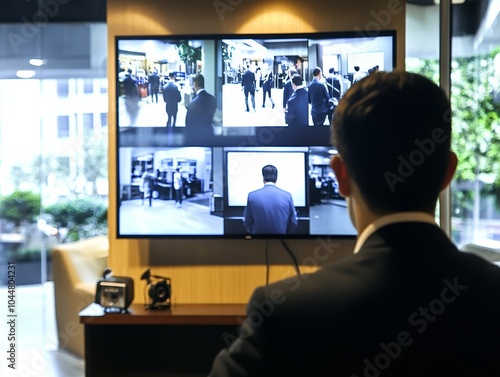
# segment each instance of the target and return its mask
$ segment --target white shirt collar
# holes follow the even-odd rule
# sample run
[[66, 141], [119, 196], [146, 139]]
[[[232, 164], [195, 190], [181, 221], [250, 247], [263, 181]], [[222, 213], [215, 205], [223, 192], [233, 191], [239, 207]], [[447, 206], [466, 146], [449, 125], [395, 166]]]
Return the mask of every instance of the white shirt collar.
[[438, 226], [434, 218], [430, 214], [422, 212], [402, 212], [384, 216], [378, 219], [372, 223], [367, 226], [361, 233], [358, 237], [356, 243], [354, 250], [354, 254], [358, 253], [361, 248], [370, 235], [371, 235], [379, 229], [387, 225], [395, 223], [406, 222], [422, 222], [432, 224]]

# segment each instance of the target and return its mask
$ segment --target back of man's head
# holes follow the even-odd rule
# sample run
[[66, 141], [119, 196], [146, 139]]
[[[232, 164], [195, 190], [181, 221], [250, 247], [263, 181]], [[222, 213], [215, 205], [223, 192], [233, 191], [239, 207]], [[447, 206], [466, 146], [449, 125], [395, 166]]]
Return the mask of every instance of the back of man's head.
[[295, 76], [292, 76], [291, 80], [294, 85], [298, 86], [302, 85], [303, 81], [301, 76], [297, 74], [293, 75]]
[[205, 84], [204, 83], [204, 76], [201, 74], [196, 74], [193, 79], [193, 83], [199, 88], [204, 88]]
[[322, 72], [321, 68], [317, 67], [313, 69], [312, 75], [315, 77], [319, 76], [323, 73]]
[[450, 105], [445, 93], [433, 82], [422, 76], [406, 72], [378, 72], [364, 78], [349, 89], [337, 108], [332, 126], [332, 142], [337, 148], [348, 170], [371, 209], [381, 214], [397, 211], [433, 210], [441, 189], [449, 161], [451, 125], [451, 114]]
[[267, 165], [262, 168], [262, 173], [264, 182], [269, 182], [276, 183], [277, 179], [277, 173], [278, 175], [277, 169], [275, 166], [271, 165]]

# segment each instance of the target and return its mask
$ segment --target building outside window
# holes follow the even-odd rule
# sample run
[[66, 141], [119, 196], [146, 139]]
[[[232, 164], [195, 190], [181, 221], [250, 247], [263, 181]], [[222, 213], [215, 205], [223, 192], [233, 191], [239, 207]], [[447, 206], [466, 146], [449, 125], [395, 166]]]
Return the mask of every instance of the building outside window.
[[[28, 207], [27, 197], [35, 203], [23, 213], [25, 218], [17, 222], [7, 216], [0, 216], [0, 240], [15, 240], [16, 242], [0, 242], [0, 264], [9, 259], [15, 259], [20, 255], [39, 254], [42, 247], [49, 247], [53, 244], [106, 232], [106, 228], [100, 227], [92, 231], [88, 225], [80, 224], [87, 232], [58, 232], [61, 225], [52, 219], [49, 213], [56, 204], [66, 203], [70, 205], [73, 201], [82, 200], [107, 208], [108, 192], [107, 155], [107, 91], [106, 62], [107, 48], [106, 43], [89, 43], [90, 40], [106, 41], [106, 25], [102, 23], [92, 23], [59, 24], [45, 24], [38, 34], [26, 43], [30, 45], [18, 52], [8, 42], [8, 37], [0, 40], [2, 55], [9, 58], [2, 62], [0, 76], [0, 209], [8, 210], [2, 204], [19, 202], [21, 195]], [[72, 54], [70, 50], [62, 52], [52, 47], [46, 36], [64, 35], [74, 40], [63, 42], [80, 46], [77, 54]], [[45, 51], [41, 66], [31, 66], [33, 74], [30, 78], [16, 78], [17, 68], [28, 64], [29, 59]], [[22, 24], [0, 24], [0, 36], [23, 32]], [[57, 229], [49, 237], [37, 229], [37, 223], [41, 219]]]

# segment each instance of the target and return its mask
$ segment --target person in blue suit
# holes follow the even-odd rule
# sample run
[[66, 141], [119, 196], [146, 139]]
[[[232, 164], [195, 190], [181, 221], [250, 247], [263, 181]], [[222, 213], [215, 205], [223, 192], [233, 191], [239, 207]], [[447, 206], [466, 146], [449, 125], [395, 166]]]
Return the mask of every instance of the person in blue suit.
[[199, 133], [205, 135], [213, 135], [212, 123], [216, 108], [216, 102], [215, 97], [207, 92], [204, 87], [205, 85], [204, 76], [198, 73], [193, 79], [193, 87], [195, 95], [188, 105], [185, 123], [187, 128], [194, 128]]
[[340, 192], [346, 199], [351, 219], [359, 234], [351, 254], [327, 260], [337, 252], [335, 243], [328, 244], [328, 248], [316, 247], [306, 259], [325, 262], [319, 269], [256, 288], [248, 301], [246, 318], [237, 332], [238, 337], [215, 358], [209, 377], [321, 376], [380, 377], [416, 377], [427, 376], [482, 377], [499, 376], [500, 335], [500, 268], [480, 256], [460, 251], [447, 234], [435, 221], [435, 210], [440, 194], [451, 182], [457, 163], [457, 157], [451, 149], [451, 106], [446, 92], [426, 77], [408, 72], [374, 72], [348, 89], [335, 111], [332, 142], [338, 152], [329, 163], [338, 181]]
[[297, 227], [297, 216], [292, 197], [290, 193], [276, 186], [278, 172], [276, 167], [272, 165], [267, 165], [262, 168], [264, 187], [249, 193], [244, 214], [244, 224], [247, 230], [252, 234], [283, 234], [292, 233]]
[[292, 86], [293, 92], [287, 102], [285, 110], [285, 122], [291, 127], [302, 127], [304, 130], [308, 125], [308, 91], [303, 84], [302, 77], [296, 73], [291, 79]]
[[250, 66], [247, 64], [247, 68], [244, 74], [243, 74], [241, 83], [244, 93], [246, 112], [250, 111], [248, 100], [249, 95], [250, 95], [252, 107], [254, 111], [256, 110], [255, 103], [256, 78], [254, 72], [250, 70]]
[[313, 79], [309, 84], [308, 88], [309, 102], [311, 105], [311, 114], [314, 126], [320, 126], [324, 125], [326, 119], [330, 108], [330, 96], [329, 96], [326, 84], [323, 80], [322, 70], [318, 67], [317, 67], [312, 71]]
[[163, 98], [166, 105], [166, 110], [168, 117], [166, 127], [171, 127], [169, 126], [176, 127], [176, 121], [178, 110], [178, 104], [181, 100], [181, 94], [178, 86], [175, 81], [175, 77], [174, 72], [169, 72], [169, 79], [163, 87], [162, 92]]

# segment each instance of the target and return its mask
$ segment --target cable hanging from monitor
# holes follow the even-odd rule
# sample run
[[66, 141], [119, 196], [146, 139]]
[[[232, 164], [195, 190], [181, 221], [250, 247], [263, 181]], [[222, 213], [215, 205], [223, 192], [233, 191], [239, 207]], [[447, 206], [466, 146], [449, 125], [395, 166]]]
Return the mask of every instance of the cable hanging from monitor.
[[266, 240], [265, 249], [265, 254], [266, 272], [266, 287], [269, 283], [270, 270], [269, 255], [269, 242], [270, 241]]
[[301, 275], [301, 274], [298, 262], [295, 256], [291, 250], [288, 246], [283, 239], [280, 239], [281, 243], [287, 252], [290, 256], [293, 262], [294, 268], [297, 274], [297, 275]]

